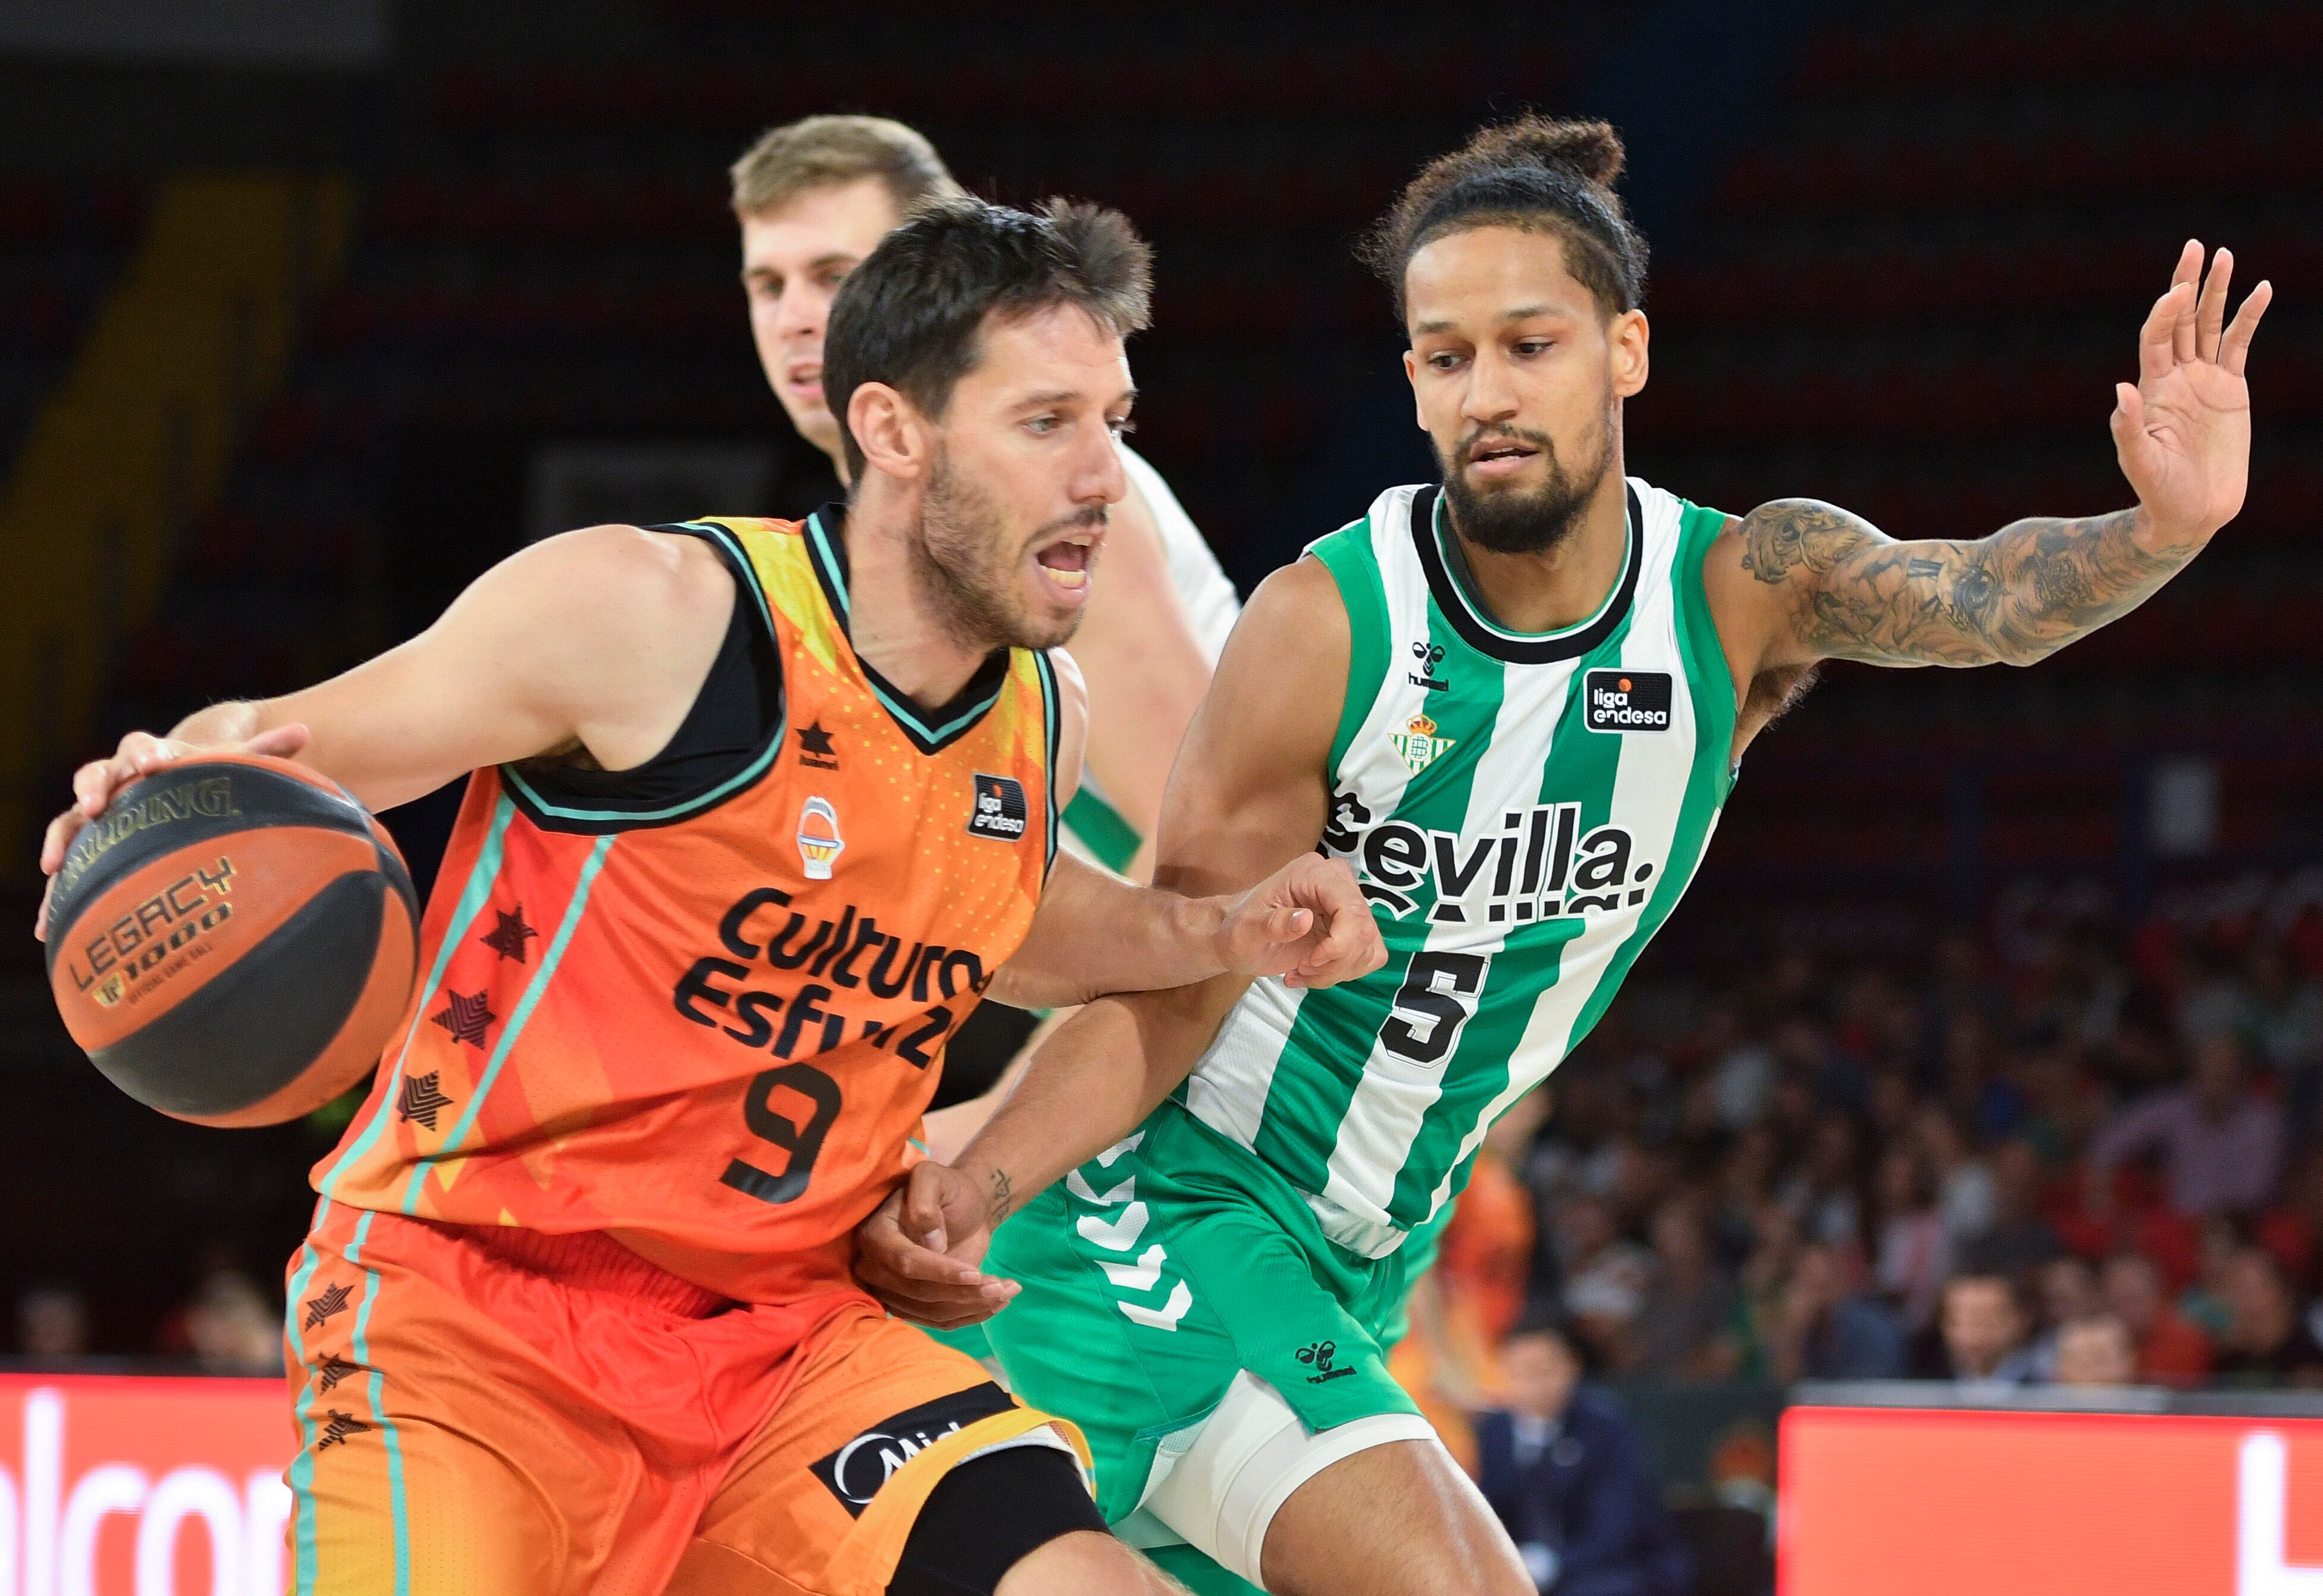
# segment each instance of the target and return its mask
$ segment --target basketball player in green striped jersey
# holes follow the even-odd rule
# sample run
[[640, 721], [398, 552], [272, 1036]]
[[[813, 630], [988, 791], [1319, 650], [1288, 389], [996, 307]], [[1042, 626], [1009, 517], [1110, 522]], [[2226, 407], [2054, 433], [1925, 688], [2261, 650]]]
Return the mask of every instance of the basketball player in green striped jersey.
[[2108, 515], [2020, 520], [1974, 541], [1895, 542], [1846, 510], [1799, 499], [1728, 517], [1624, 473], [1622, 407], [1648, 381], [1643, 248], [1611, 188], [1622, 154], [1609, 127], [1529, 119], [1488, 132], [1419, 174], [1373, 235], [1368, 253], [1391, 288], [1410, 340], [1405, 363], [1444, 485], [1393, 488], [1253, 594], [1172, 773], [1160, 836], [1160, 879], [1184, 891], [1229, 890], [1315, 847], [1354, 867], [1391, 952], [1377, 974], [1323, 993], [1239, 980], [1090, 1004], [1041, 1048], [1017, 1090], [951, 1166], [926, 1165], [861, 1230], [858, 1271], [899, 1312], [939, 1324], [983, 1315], [1018, 1393], [1080, 1422], [1096, 1451], [1105, 1516], [1197, 1591], [1318, 1596], [1530, 1596], [1542, 1583], [1383, 1369], [1381, 1331], [1406, 1291], [1404, 1243], [1460, 1191], [1487, 1127], [1584, 1037], [1696, 870], [1746, 748], [1820, 659], [1896, 666], [2028, 665], [2135, 607], [2195, 556], [2244, 501], [2251, 429], [2243, 365], [2270, 289], [2263, 283], [2227, 321], [2229, 258], [2189, 243], [2139, 337], [2137, 381], [2118, 384], [2111, 431], [2135, 505]]

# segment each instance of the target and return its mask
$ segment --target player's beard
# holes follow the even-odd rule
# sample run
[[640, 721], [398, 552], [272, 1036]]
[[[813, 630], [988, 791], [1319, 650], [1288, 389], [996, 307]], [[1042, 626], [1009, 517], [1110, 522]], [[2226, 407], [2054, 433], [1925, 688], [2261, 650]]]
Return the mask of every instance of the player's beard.
[[[1043, 649], [1062, 646], [1078, 628], [1078, 610], [1060, 622], [1048, 622], [1028, 612], [1019, 588], [1017, 566], [1025, 547], [1088, 519], [1084, 515], [1039, 530], [1030, 539], [1012, 537], [1000, 509], [952, 469], [947, 451], [938, 448], [918, 529], [920, 557], [912, 563], [915, 576], [941, 626], [954, 641], [969, 648], [986, 650], [1008, 647]], [[1101, 508], [1094, 524], [1105, 524]]]
[[[1614, 418], [1610, 397], [1593, 457], [1578, 471], [1567, 471], [1547, 435], [1512, 427], [1478, 427], [1461, 441], [1452, 461], [1437, 450], [1454, 524], [1463, 537], [1486, 551], [1511, 555], [1543, 554], [1558, 547], [1573, 535], [1610, 469]], [[1547, 475], [1537, 489], [1477, 491], [1464, 472], [1478, 449], [1502, 439], [1517, 441], [1538, 449]]]

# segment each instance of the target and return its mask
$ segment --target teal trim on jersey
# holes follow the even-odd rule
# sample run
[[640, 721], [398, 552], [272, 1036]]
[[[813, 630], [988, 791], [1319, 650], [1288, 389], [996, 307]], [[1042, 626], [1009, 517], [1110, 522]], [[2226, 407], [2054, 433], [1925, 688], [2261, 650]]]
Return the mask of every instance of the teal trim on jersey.
[[608, 835], [598, 838], [581, 870], [575, 886], [553, 940], [508, 1021], [465, 1109], [438, 1151], [416, 1160], [400, 1207], [406, 1215], [415, 1214], [426, 1175], [437, 1161], [456, 1152], [473, 1125], [500, 1071], [556, 970], [576, 929], [596, 878], [617, 836]]
[[809, 516], [806, 525], [807, 540], [811, 555], [820, 564], [824, 582], [837, 600], [842, 629], [848, 626], [851, 604], [844, 564], [831, 544], [830, 531], [823, 526], [820, 511]]
[[579, 810], [554, 804], [542, 798], [514, 766], [500, 766], [501, 776], [522, 793], [528, 804], [546, 814], [566, 820], [602, 822], [658, 823], [704, 811], [763, 775], [779, 752], [786, 734], [786, 710], [776, 716], [774, 731], [767, 744], [748, 766], [705, 793], [656, 811], [605, 810]]
[[1062, 812], [1062, 824], [1091, 856], [1111, 871], [1125, 873], [1143, 844], [1143, 836], [1103, 798], [1084, 784]]
[[345, 1256], [349, 1265], [363, 1268], [365, 1279], [364, 1293], [354, 1321], [351, 1340], [356, 1362], [372, 1370], [367, 1384], [367, 1397], [374, 1422], [380, 1428], [389, 1464], [390, 1497], [394, 1553], [394, 1596], [409, 1596], [411, 1570], [408, 1505], [403, 1459], [399, 1428], [386, 1412], [383, 1400], [383, 1374], [372, 1361], [367, 1344], [367, 1328], [380, 1287], [378, 1272], [360, 1263], [360, 1253], [378, 1213], [370, 1210], [362, 1216]]
[[[314, 1450], [317, 1433], [308, 1408], [313, 1395], [314, 1373], [310, 1370], [293, 1408], [300, 1428], [302, 1445], [286, 1474], [293, 1497], [294, 1596], [313, 1596], [318, 1577], [317, 1509], [313, 1490]], [[328, 1215], [331, 1205], [327, 1196], [318, 1201], [308, 1240], [301, 1244], [299, 1264], [289, 1280], [284, 1314], [285, 1335], [295, 1359], [303, 1365], [306, 1359], [298, 1317], [302, 1298], [320, 1261], [311, 1238]]]
[[1731, 750], [1739, 698], [1710, 605], [1703, 573], [1707, 554], [1730, 518], [1725, 513], [1682, 500], [1678, 554], [1674, 579], [1688, 683], [1700, 719], [1706, 704], [1721, 707], [1726, 733], [1722, 748], [1731, 752], [1720, 760], [1721, 775], [1716, 792], [1721, 806], [1730, 793], [1735, 775]]
[[1045, 789], [1046, 847], [1044, 856], [1044, 873], [1053, 866], [1059, 842], [1060, 813], [1056, 797], [1061, 735], [1061, 708], [1054, 665], [1045, 650], [1034, 650], [1033, 656], [1042, 694], [1046, 775]]
[[515, 813], [514, 803], [503, 795], [496, 806], [482, 845], [455, 905], [436, 958], [414, 1009], [409, 1025], [385, 1087], [378, 1092], [380, 1109], [362, 1133], [350, 1142], [317, 1186], [325, 1197], [335, 1197], [335, 1185], [346, 1169], [378, 1141], [390, 1117], [403, 1067], [422, 1014], [440, 986], [453, 953], [490, 898], [504, 861], [505, 834]]
[[1446, 534], [1446, 496], [1439, 491], [1433, 500], [1430, 530], [1456, 596], [1473, 620], [1491, 633], [1511, 642], [1544, 642], [1580, 633], [1600, 623], [1622, 593], [1621, 573], [1627, 571], [1634, 543], [1641, 535], [1641, 529], [1630, 523], [1625, 514], [1625, 538], [1622, 555], [1613, 583], [1593, 614], [1568, 626], [1540, 633], [1518, 632], [1496, 622], [1471, 587], [1464, 561]]
[[926, 744], [939, 748], [971, 726], [994, 706], [1010, 677], [1005, 673], [993, 693], [941, 727], [932, 729], [910, 703], [887, 691], [866, 668], [864, 673], [866, 680], [890, 715], [915, 733]]
[[[1413, 907], [1400, 917], [1375, 913], [1390, 957], [1382, 968], [1359, 980], [1334, 987], [1331, 1002], [1302, 1002], [1282, 1054], [1324, 1063], [1324, 1068], [1274, 1072], [1253, 1151], [1304, 1191], [1325, 1192], [1333, 1147], [1312, 1140], [1308, 1126], [1341, 1124], [1362, 1083], [1367, 1060], [1415, 954], [1425, 949], [1435, 892], [1433, 874], [1411, 895]], [[1471, 647], [1430, 597], [1428, 609], [1428, 642], [1445, 652], [1436, 670], [1453, 685], [1428, 704], [1437, 734], [1465, 752], [1441, 756], [1410, 778], [1392, 813], [1415, 826], [1459, 833], [1464, 830], [1477, 757], [1489, 743], [1501, 706], [1508, 666]]]
[[1327, 769], [1335, 784], [1341, 763], [1377, 696], [1389, 665], [1389, 616], [1378, 564], [1372, 546], [1372, 524], [1366, 517], [1318, 541], [1308, 549], [1333, 576], [1347, 616], [1350, 634], [1350, 654], [1346, 688]]
[[[1443, 1073], [1443, 1094], [1430, 1108], [1396, 1178], [1390, 1217], [1408, 1228], [1430, 1219], [1436, 1189], [1456, 1159], [1460, 1143], [1483, 1111], [1510, 1082], [1510, 1060], [1531, 1020], [1539, 995], [1563, 979], [1566, 951], [1585, 933], [1584, 920], [1571, 916], [1512, 931], [1496, 954], [1478, 1005]], [[1581, 688], [1588, 670], [1616, 665], [1638, 613], [1634, 605], [1602, 645], [1573, 664], [1571, 682], [1542, 772], [1537, 800], [1542, 803], [1580, 802], [1578, 837], [1609, 822], [1624, 738], [1590, 735], [1585, 729], [1585, 696]], [[1513, 981], [1527, 1001], [1504, 1001]], [[1529, 979], [1513, 972], [1519, 966], [1538, 974]]]
[[[746, 767], [706, 793], [654, 811], [618, 810], [583, 810], [559, 805], [544, 799], [512, 764], [500, 766], [502, 778], [520, 793], [530, 808], [559, 819], [586, 822], [649, 824], [659, 823], [704, 811], [761, 777], [777, 757], [787, 733], [787, 700], [776, 713], [771, 737]], [[765, 593], [746, 550], [730, 531], [712, 523], [692, 521], [675, 524], [702, 530], [727, 555], [739, 588], [748, 592], [761, 616], [766, 637], [778, 647], [779, 638]]]

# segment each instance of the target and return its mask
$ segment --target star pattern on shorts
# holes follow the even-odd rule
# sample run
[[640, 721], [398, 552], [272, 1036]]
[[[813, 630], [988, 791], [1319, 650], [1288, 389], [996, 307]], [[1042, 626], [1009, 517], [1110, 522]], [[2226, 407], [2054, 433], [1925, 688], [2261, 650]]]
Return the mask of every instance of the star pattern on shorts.
[[406, 1078], [399, 1093], [397, 1113], [407, 1121], [416, 1121], [430, 1131], [436, 1130], [438, 1111], [453, 1101], [439, 1090], [440, 1072], [430, 1072], [426, 1075]]
[[316, 1449], [319, 1452], [344, 1442], [351, 1435], [367, 1432], [372, 1428], [372, 1425], [335, 1409], [328, 1409], [327, 1421], [323, 1426]]
[[318, 1390], [328, 1393], [341, 1381], [362, 1371], [361, 1367], [335, 1354], [327, 1356], [317, 1368]]
[[485, 1045], [489, 1027], [500, 1017], [490, 1010], [486, 993], [464, 994], [447, 988], [445, 1008], [430, 1017], [432, 1022], [444, 1028], [454, 1040], [481, 1049]]
[[511, 911], [494, 910], [497, 923], [492, 931], [480, 937], [478, 940], [505, 959], [511, 959], [521, 964], [528, 963], [527, 943], [540, 934], [525, 922], [520, 903]]
[[335, 1284], [326, 1288], [318, 1297], [307, 1300], [304, 1327], [308, 1330], [316, 1329], [346, 1307], [351, 1292], [347, 1285]]

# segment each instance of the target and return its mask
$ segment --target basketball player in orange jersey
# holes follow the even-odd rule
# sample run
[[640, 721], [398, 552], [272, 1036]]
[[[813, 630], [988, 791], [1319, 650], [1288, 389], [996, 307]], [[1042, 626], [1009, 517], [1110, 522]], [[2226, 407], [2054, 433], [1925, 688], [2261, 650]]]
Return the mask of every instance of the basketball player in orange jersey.
[[528, 548], [482, 577], [427, 634], [338, 678], [278, 701], [217, 705], [77, 774], [77, 808], [50, 828], [44, 865], [128, 778], [205, 747], [296, 754], [380, 808], [475, 772], [425, 926], [420, 992], [344, 1142], [317, 1168], [317, 1221], [290, 1269], [287, 1326], [301, 1448], [289, 1473], [298, 1592], [1070, 1594], [1169, 1589], [1095, 1514], [1070, 1427], [1012, 1402], [974, 1362], [885, 1316], [852, 1278], [852, 1229], [906, 1173], [947, 1037], [983, 995], [1035, 1006], [1242, 972], [1327, 985], [1373, 969], [1383, 951], [1348, 872], [1305, 851], [1251, 892], [1197, 900], [1132, 885], [1055, 854], [1057, 815], [1077, 784], [1087, 709], [1060, 644], [1073, 633], [1124, 474], [1116, 442], [1133, 399], [1122, 340], [1146, 322], [1149, 252], [1116, 214], [1062, 206], [1038, 216], [963, 199], [919, 215], [863, 261], [833, 307], [825, 379], [856, 482], [851, 499], [798, 523], [714, 518], [659, 528], [594, 527]]

